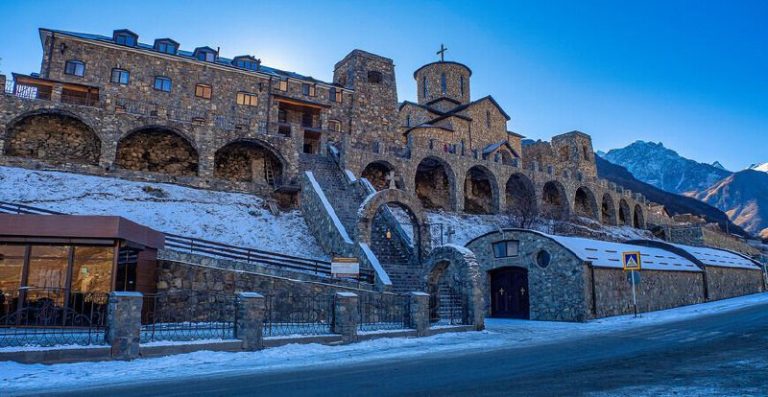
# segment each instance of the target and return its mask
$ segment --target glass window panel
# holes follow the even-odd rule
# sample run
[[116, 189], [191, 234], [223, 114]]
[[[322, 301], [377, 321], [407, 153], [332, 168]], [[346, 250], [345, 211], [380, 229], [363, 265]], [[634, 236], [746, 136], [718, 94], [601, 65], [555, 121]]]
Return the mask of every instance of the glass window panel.
[[506, 255], [506, 246], [504, 242], [499, 242], [501, 243], [494, 243], [493, 246], [494, 256], [497, 258], [505, 257]]
[[62, 304], [63, 302], [67, 278], [69, 246], [51, 246], [33, 245], [31, 248], [27, 281], [28, 292], [27, 293], [27, 301], [31, 302], [46, 298], [53, 300], [56, 304]]
[[84, 246], [77, 246], [75, 249], [71, 288], [72, 293], [107, 292], [111, 291], [114, 251], [114, 247]]
[[14, 297], [21, 286], [21, 280], [23, 268], [25, 245], [0, 245], [0, 310], [2, 310], [2, 306], [10, 304], [10, 300]]

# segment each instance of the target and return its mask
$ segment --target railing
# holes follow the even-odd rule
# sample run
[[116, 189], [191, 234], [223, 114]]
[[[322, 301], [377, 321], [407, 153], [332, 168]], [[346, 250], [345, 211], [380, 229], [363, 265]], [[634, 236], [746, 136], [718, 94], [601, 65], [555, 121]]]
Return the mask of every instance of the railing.
[[145, 294], [143, 298], [142, 314], [140, 339], [142, 343], [161, 341], [180, 341], [222, 339], [233, 339], [237, 338], [235, 325], [237, 312], [237, 300], [235, 295], [210, 292], [184, 290], [176, 292], [152, 294]]
[[[168, 233], [165, 233], [165, 246], [176, 251], [244, 262], [250, 264], [257, 264], [324, 276], [331, 277], [331, 264], [327, 261], [305, 258], [279, 253], [231, 245]], [[66, 214], [21, 204], [0, 201], [0, 213], [23, 214], [61, 215]], [[361, 270], [359, 278], [355, 281], [370, 283], [374, 283], [374, 275], [370, 269]]]
[[0, 347], [19, 346], [87, 345], [105, 344], [105, 335], [108, 294], [101, 292], [79, 292], [56, 289], [23, 288], [12, 292], [0, 292]]
[[401, 295], [381, 294], [361, 294], [358, 299], [358, 312], [359, 316], [358, 327], [360, 331], [390, 330], [393, 329], [405, 329], [405, 318], [408, 311], [408, 301], [405, 296]]
[[433, 291], [430, 294], [430, 322], [432, 326], [469, 325], [471, 324], [468, 314], [468, 310], [466, 302], [463, 295], [453, 286], [442, 285], [433, 287]]
[[334, 299], [333, 295], [323, 294], [308, 294], [294, 293], [289, 290], [265, 295], [264, 337], [306, 335], [322, 335], [331, 334], [331, 320], [333, 315]]

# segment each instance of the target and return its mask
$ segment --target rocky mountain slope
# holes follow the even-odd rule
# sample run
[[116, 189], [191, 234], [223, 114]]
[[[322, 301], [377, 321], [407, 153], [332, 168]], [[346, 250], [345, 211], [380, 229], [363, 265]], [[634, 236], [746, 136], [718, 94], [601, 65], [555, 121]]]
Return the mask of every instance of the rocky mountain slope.
[[696, 193], [692, 196], [702, 201], [724, 210], [735, 223], [752, 233], [768, 236], [768, 173], [757, 171], [753, 169], [748, 169], [733, 174], [721, 180], [709, 188]]
[[708, 204], [694, 198], [671, 193], [637, 179], [624, 167], [614, 164], [596, 155], [597, 172], [599, 177], [608, 180], [633, 191], [641, 193], [647, 197], [651, 201], [664, 205], [669, 212], [673, 214], [680, 214], [691, 213], [701, 216], [710, 222], [716, 222], [724, 228], [727, 222], [729, 231], [739, 234], [745, 234], [745, 231], [730, 221], [724, 212]]
[[666, 191], [678, 194], [703, 191], [731, 174], [717, 162], [710, 164], [699, 163], [681, 156], [675, 151], [665, 147], [660, 143], [637, 141], [624, 148], [610, 150], [604, 155], [605, 159], [615, 164], [625, 167], [635, 178]]

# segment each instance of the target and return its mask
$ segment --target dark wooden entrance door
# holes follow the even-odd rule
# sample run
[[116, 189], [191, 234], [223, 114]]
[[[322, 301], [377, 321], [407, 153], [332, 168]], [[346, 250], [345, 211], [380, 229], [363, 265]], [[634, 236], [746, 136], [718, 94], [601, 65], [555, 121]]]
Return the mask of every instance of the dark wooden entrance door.
[[506, 267], [495, 270], [491, 272], [491, 317], [498, 317], [528, 319], [529, 315], [528, 269], [513, 267]]

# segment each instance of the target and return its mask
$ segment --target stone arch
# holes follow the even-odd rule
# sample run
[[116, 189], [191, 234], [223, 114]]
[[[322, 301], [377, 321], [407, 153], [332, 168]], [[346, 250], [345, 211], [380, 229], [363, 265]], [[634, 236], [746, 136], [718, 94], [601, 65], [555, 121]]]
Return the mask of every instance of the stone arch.
[[630, 225], [632, 220], [632, 214], [629, 206], [625, 199], [621, 198], [619, 202], [618, 219], [618, 224], [621, 226]]
[[4, 149], [4, 155], [53, 161], [59, 161], [95, 165], [99, 164], [102, 142], [95, 130], [79, 117], [69, 112], [57, 110], [40, 110], [23, 114], [12, 121], [7, 128]]
[[464, 211], [470, 213], [488, 214], [498, 212], [499, 200], [499, 191], [498, 184], [494, 175], [491, 171], [483, 166], [477, 165], [470, 168], [467, 172], [464, 184]]
[[[441, 297], [447, 289], [453, 289], [460, 300], [462, 319], [464, 323], [473, 325], [479, 330], [484, 328], [483, 298], [480, 279], [481, 275], [480, 268], [475, 254], [470, 250], [464, 247], [449, 244], [436, 247], [429, 255], [425, 261], [422, 279], [430, 295], [430, 318], [439, 317]], [[457, 303], [450, 300], [452, 304]]]
[[636, 204], [634, 208], [633, 215], [633, 227], [640, 229], [644, 229], [645, 227], [645, 219], [644, 212], [640, 204]]
[[415, 189], [416, 195], [423, 208], [430, 209], [456, 210], [456, 176], [449, 164], [441, 158], [434, 156], [428, 156], [421, 160], [416, 168], [415, 177]]
[[537, 215], [538, 209], [536, 198], [535, 187], [531, 180], [525, 175], [521, 173], [515, 173], [508, 178], [505, 187], [506, 209], [511, 215], [515, 216], [522, 227], [529, 227]]
[[[382, 216], [381, 206], [387, 207], [391, 205], [401, 208], [407, 215], [414, 230], [411, 238], [414, 245], [413, 250], [414, 258], [419, 264], [430, 249], [431, 239], [423, 210], [418, 200], [414, 200], [413, 196], [401, 189], [385, 189], [370, 195], [365, 199], [358, 210], [357, 241], [373, 246], [375, 241], [385, 235], [386, 230], [375, 230], [374, 226], [380, 225], [380, 219], [376, 216]], [[384, 212], [385, 220], [390, 226], [397, 219], [392, 219], [395, 215]], [[390, 230], [391, 234], [401, 240], [399, 230]]]
[[553, 180], [545, 183], [542, 189], [541, 212], [543, 216], [552, 219], [568, 219], [570, 212], [569, 204], [566, 191], [563, 185], [557, 181]]
[[191, 140], [179, 131], [164, 126], [146, 126], [133, 130], [120, 139], [117, 146], [116, 166], [125, 169], [139, 171], [158, 172], [178, 176], [196, 176], [198, 171], [198, 153]]
[[617, 215], [614, 201], [610, 194], [604, 193], [602, 198], [601, 211], [601, 221], [604, 225], [608, 225], [613, 226], [617, 225]]
[[384, 160], [378, 160], [370, 163], [364, 168], [361, 174], [361, 178], [366, 178], [377, 191], [391, 188], [390, 180], [392, 175], [394, 178], [394, 187], [398, 189], [404, 189], [404, 183], [401, 176], [392, 164]]
[[214, 176], [225, 180], [248, 182], [277, 186], [282, 185], [287, 163], [282, 155], [273, 147], [269, 143], [258, 140], [242, 139], [230, 142], [218, 149], [214, 156]]
[[576, 191], [574, 197], [574, 212], [577, 216], [581, 216], [599, 220], [599, 211], [597, 201], [593, 192], [587, 186], [581, 186]]

